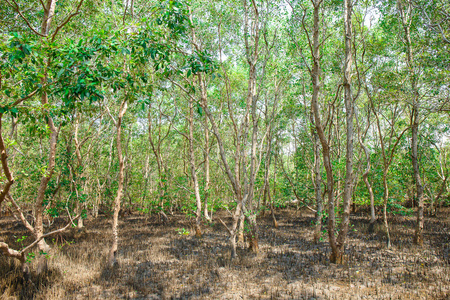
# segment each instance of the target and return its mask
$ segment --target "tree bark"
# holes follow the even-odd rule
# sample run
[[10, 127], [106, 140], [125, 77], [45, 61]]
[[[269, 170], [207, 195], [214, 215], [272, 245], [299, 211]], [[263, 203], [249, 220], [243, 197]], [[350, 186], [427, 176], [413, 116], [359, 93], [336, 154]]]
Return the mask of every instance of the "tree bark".
[[[40, 274], [47, 270], [47, 261], [44, 255], [40, 255], [48, 252], [51, 249], [44, 239], [40, 238], [44, 233], [43, 222], [44, 202], [45, 192], [54, 170], [55, 165], [57, 140], [58, 136], [58, 132], [54, 124], [53, 119], [50, 115], [47, 115], [47, 122], [50, 132], [49, 144], [48, 163], [46, 170], [41, 180], [37, 193], [35, 205], [35, 215], [34, 234], [36, 239], [40, 239], [38, 244], [38, 248], [40, 253], [39, 257], [39, 261], [37, 269], [37, 273]], [[41, 34], [45, 36], [48, 34], [54, 14], [56, 5], [56, 0], [48, 0], [44, 12], [44, 16], [41, 27]], [[48, 96], [47, 91], [43, 90], [41, 97], [41, 105], [48, 105]], [[44, 71], [44, 78], [41, 79], [41, 84], [45, 84], [47, 81], [47, 71]]]
[[317, 131], [313, 129], [315, 127], [313, 115], [311, 113], [310, 121], [312, 122], [313, 128], [312, 127], [311, 132], [314, 144], [314, 179], [313, 179], [315, 195], [316, 203], [316, 207], [314, 232], [314, 236], [313, 240], [316, 245], [319, 241], [321, 236], [322, 230], [321, 231], [322, 226], [323, 208], [323, 201], [321, 187], [322, 181], [320, 169], [321, 169], [320, 160], [320, 143]]
[[397, 3], [404, 32], [404, 39], [407, 47], [406, 60], [410, 75], [410, 83], [412, 95], [411, 127], [411, 132], [412, 136], [411, 141], [412, 161], [414, 177], [416, 188], [418, 204], [417, 217], [417, 222], [414, 241], [417, 245], [423, 246], [424, 209], [423, 192], [424, 190], [419, 172], [418, 151], [419, 114], [419, 93], [417, 85], [417, 75], [414, 69], [414, 58], [412, 50], [412, 44], [410, 32], [412, 17], [412, 3], [408, 0], [405, 8], [402, 0], [398, 0]]
[[342, 256], [344, 252], [344, 248], [348, 230], [352, 192], [353, 188], [353, 144], [354, 128], [353, 124], [354, 108], [354, 99], [352, 94], [351, 85], [352, 52], [352, 19], [351, 21], [353, 5], [351, 0], [344, 0], [344, 17], [345, 47], [344, 70], [344, 78], [343, 82], [346, 116], [346, 171], [343, 198], [343, 210], [339, 234], [337, 241], [341, 258], [336, 257], [338, 263], [343, 261]]
[[[205, 177], [204, 198], [203, 200], [204, 204], [204, 216], [207, 221], [211, 221], [211, 217], [208, 214], [208, 202], [209, 198], [210, 180], [210, 165], [209, 154], [210, 150], [209, 141], [209, 129], [208, 118], [205, 113], [204, 120], [205, 149], [204, 156], [205, 161], [204, 168]], [[201, 73], [198, 74], [201, 94], [201, 100], [202, 106], [207, 107], [208, 105], [208, 101], [205, 80]]]
[[[78, 171], [82, 165], [82, 158], [80, 150], [80, 144], [78, 140], [78, 136], [79, 128], [80, 116], [78, 112], [77, 114], [75, 124], [74, 136], [75, 152], [77, 158], [77, 162], [76, 169], [72, 171], [74, 171], [74, 175], [76, 175], [75, 179], [81, 176], [78, 173]], [[83, 203], [77, 198], [77, 213], [80, 215], [77, 221], [77, 228], [81, 229], [82, 227], [83, 229], [83, 216], [82, 212], [83, 208]], [[77, 189], [76, 182], [75, 182], [74, 187], [75, 191]], [[77, 192], [76, 191], [78, 197], [78, 190]]]
[[3, 115], [4, 114], [0, 113], [0, 156], [2, 168], [4, 174], [7, 180], [0, 193], [0, 208], [1, 210], [1, 205], [4, 200], [6, 196], [9, 192], [10, 188], [14, 182], [14, 178], [9, 168], [7, 160], [8, 156], [6, 151], [6, 147], [4, 143], [2, 128], [2, 119]]
[[387, 180], [387, 176], [388, 168], [385, 168], [384, 172], [383, 173], [383, 185], [384, 189], [383, 206], [383, 220], [385, 228], [386, 240], [386, 245], [389, 250], [391, 247], [391, 242], [389, 226], [387, 216], [387, 205], [389, 197], [389, 190]]
[[[313, 90], [313, 94], [311, 100], [311, 104], [314, 116], [314, 120], [316, 128], [322, 147], [323, 163], [326, 171], [327, 183], [328, 209], [328, 226], [327, 224], [329, 240], [332, 252], [330, 259], [333, 262], [342, 262], [342, 256], [336, 240], [335, 231], [335, 211], [334, 184], [333, 173], [330, 156], [330, 147], [321, 122], [318, 100], [320, 92], [320, 49], [321, 45], [319, 41], [319, 28], [320, 20], [319, 16], [321, 0], [317, 0], [313, 2], [314, 7], [313, 18], [313, 38], [311, 47], [313, 60], [313, 66], [311, 72]], [[306, 30], [305, 26], [302, 27]]]
[[194, 145], [194, 110], [193, 108], [194, 104], [193, 98], [189, 96], [189, 117], [188, 121], [189, 125], [189, 137], [188, 135], [189, 143], [189, 160], [192, 180], [194, 188], [194, 193], [196, 201], [197, 208], [196, 213], [196, 237], [200, 238], [202, 236], [201, 227], [202, 204], [199, 189], [198, 178], [197, 178], [195, 158]]
[[117, 121], [114, 121], [116, 129], [116, 140], [118, 157], [119, 165], [119, 169], [118, 188], [114, 202], [113, 222], [112, 227], [112, 231], [113, 241], [111, 249], [109, 255], [108, 259], [108, 263], [110, 267], [114, 266], [117, 262], [116, 258], [118, 247], [119, 240], [119, 236], [118, 219], [120, 210], [122, 194], [124, 185], [124, 165], [125, 160], [123, 156], [121, 140], [122, 132], [121, 128], [124, 115], [127, 109], [127, 102], [125, 98], [120, 106], [119, 113]]

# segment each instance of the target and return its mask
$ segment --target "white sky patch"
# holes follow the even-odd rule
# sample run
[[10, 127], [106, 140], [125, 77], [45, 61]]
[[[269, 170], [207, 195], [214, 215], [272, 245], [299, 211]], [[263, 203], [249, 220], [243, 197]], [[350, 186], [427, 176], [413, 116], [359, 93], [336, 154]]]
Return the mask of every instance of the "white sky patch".
[[368, 28], [370, 28], [377, 24], [380, 19], [381, 15], [380, 11], [375, 7], [369, 7], [365, 16], [364, 23], [364, 25]]
[[287, 1], [289, 0], [285, 0], [285, 3], [281, 3], [281, 6], [285, 8], [283, 9], [286, 9], [288, 13], [288, 16], [291, 17], [292, 11], [293, 13], [291, 5], [290, 6], [288, 2]]

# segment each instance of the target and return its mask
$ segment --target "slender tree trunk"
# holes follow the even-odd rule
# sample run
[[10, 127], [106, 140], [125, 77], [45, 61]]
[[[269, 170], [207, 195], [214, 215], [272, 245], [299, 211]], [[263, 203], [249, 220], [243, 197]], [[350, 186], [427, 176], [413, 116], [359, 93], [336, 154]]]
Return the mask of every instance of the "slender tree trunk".
[[370, 155], [366, 146], [363, 146], [365, 152], [367, 164], [366, 169], [362, 177], [368, 191], [370, 200], [370, 219], [369, 232], [373, 232], [374, 231], [374, 227], [376, 220], [375, 212], [374, 199], [374, 195], [372, 187], [368, 179], [368, 177], [370, 170], [371, 166], [370, 165]]
[[417, 216], [417, 222], [414, 241], [417, 245], [423, 246], [424, 209], [423, 192], [424, 190], [419, 172], [418, 151], [419, 114], [419, 93], [417, 85], [417, 76], [414, 67], [414, 59], [412, 49], [412, 45], [410, 33], [413, 7], [411, 2], [407, 1], [405, 8], [402, 0], [398, 0], [397, 3], [404, 31], [404, 37], [407, 48], [406, 58], [410, 76], [410, 82], [412, 94], [412, 105], [411, 130], [412, 136], [411, 141], [412, 161], [415, 185], [416, 185], [418, 205]]
[[[205, 113], [204, 119], [205, 151], [204, 157], [205, 161], [204, 167], [205, 177], [204, 198], [203, 203], [204, 201], [204, 216], [206, 220], [211, 221], [211, 217], [208, 214], [208, 202], [209, 198], [210, 178], [210, 165], [209, 154], [210, 150], [209, 145], [209, 128], [208, 119]], [[199, 79], [201, 94], [201, 101], [203, 106], [206, 107], [208, 106], [208, 103], [206, 87], [204, 79], [201, 73], [198, 74]]]
[[412, 140], [412, 161], [413, 165], [414, 177], [416, 185], [418, 202], [417, 218], [417, 222], [414, 242], [418, 245], [423, 246], [423, 238], [424, 216], [423, 187], [419, 171], [418, 154], [418, 128], [419, 124], [418, 117], [418, 107], [416, 106], [413, 110]]
[[[78, 139], [79, 126], [80, 116], [78, 112], [76, 118], [75, 123], [74, 138], [75, 148], [75, 152], [77, 159], [77, 167], [75, 171], [74, 169], [74, 176], [76, 173], [76, 178], [80, 177], [79, 176], [78, 172], [82, 164], [82, 159], [80, 149], [80, 145]], [[83, 229], [83, 215], [82, 217], [83, 203], [77, 198], [77, 212], [79, 215], [79, 217], [77, 221], [77, 228], [81, 229], [82, 227]], [[76, 190], [77, 188], [76, 183], [74, 187]], [[78, 196], [78, 191], [77, 194]]]
[[14, 182], [14, 178], [9, 168], [7, 160], [8, 156], [6, 151], [6, 147], [4, 143], [2, 128], [2, 121], [3, 113], [0, 113], [0, 156], [3, 174], [4, 174], [7, 180], [7, 181], [4, 185], [0, 193], [0, 208], [1, 210], [1, 205], [7, 195], [8, 195], [10, 188]]
[[118, 188], [114, 202], [113, 224], [112, 227], [113, 243], [109, 254], [108, 263], [111, 267], [117, 263], [116, 257], [117, 253], [119, 240], [119, 236], [118, 219], [120, 210], [122, 194], [124, 186], [124, 177], [125, 159], [123, 155], [121, 140], [122, 133], [121, 128], [124, 115], [127, 109], [127, 103], [125, 98], [122, 103], [119, 110], [119, 114], [116, 123], [115, 121], [116, 131], [116, 140], [118, 157], [119, 165], [119, 169]]
[[236, 238], [238, 230], [238, 221], [240, 220], [242, 212], [242, 199], [238, 199], [238, 203], [235, 211], [233, 215], [232, 226], [230, 233], [230, 239], [232, 248], [231, 249], [231, 259], [233, 259], [237, 257], [236, 246]]
[[273, 226], [274, 228], [278, 228], [278, 223], [275, 215], [273, 201], [270, 194], [270, 186], [268, 183], [267, 188], [267, 194], [270, 207], [271, 214]]
[[352, 24], [351, 20], [352, 14], [352, 0], [344, 0], [344, 10], [345, 44], [344, 78], [343, 82], [346, 114], [346, 171], [343, 198], [343, 210], [339, 234], [337, 241], [341, 258], [336, 257], [338, 263], [343, 263], [343, 258], [344, 248], [348, 230], [352, 192], [353, 188], [353, 144], [354, 128], [353, 124], [354, 108], [354, 101], [351, 88], [352, 46], [351, 48], [352, 37]]
[[[232, 224], [230, 229], [220, 218], [219, 221], [226, 227], [228, 231], [230, 236], [231, 254], [232, 259], [236, 257], [236, 238], [238, 226], [238, 222], [240, 218], [242, 207], [242, 196], [241, 187], [239, 181], [239, 175], [235, 167], [235, 173], [232, 172], [230, 166], [226, 157], [226, 153], [224, 145], [216, 122], [213, 116], [207, 107], [203, 107], [207, 115], [212, 127], [215, 136], [218, 143], [220, 157], [222, 161], [225, 168], [225, 172], [232, 186], [236, 199], [237, 206], [235, 211], [232, 216]], [[239, 157], [237, 153], [239, 153], [239, 142], [236, 151], [235, 158]], [[236, 159], [235, 164], [237, 165], [240, 163]]]
[[[44, 202], [45, 192], [53, 173], [56, 162], [56, 149], [58, 133], [52, 118], [49, 114], [47, 117], [47, 122], [50, 132], [49, 144], [48, 163], [46, 170], [42, 178], [37, 192], [34, 213], [35, 211], [35, 217], [34, 234], [36, 239], [39, 239], [44, 233], [43, 222]], [[44, 16], [41, 27], [41, 34], [46, 35], [48, 34], [55, 10], [56, 0], [47, 0], [46, 9], [44, 12]], [[37, 269], [37, 273], [40, 274], [47, 270], [47, 261], [45, 255], [39, 255], [39, 260]], [[39, 253], [43, 254], [48, 252], [51, 249], [43, 238], [38, 244]], [[48, 95], [46, 91], [42, 91], [41, 104], [44, 105], [48, 105]], [[47, 80], [47, 72], [44, 70], [44, 78], [40, 79], [43, 85]]]
[[194, 129], [194, 121], [193, 98], [189, 97], [189, 156], [189, 160], [192, 180], [194, 188], [194, 193], [195, 195], [197, 208], [196, 213], [196, 237], [202, 237], [201, 228], [202, 203], [199, 190], [199, 186], [196, 172], [196, 168], [194, 146], [194, 135], [193, 137]]
[[332, 252], [330, 259], [333, 262], [340, 262], [342, 259], [339, 247], [336, 240], [335, 231], [335, 211], [334, 184], [333, 173], [330, 156], [330, 148], [323, 127], [321, 120], [318, 101], [320, 92], [320, 57], [319, 28], [320, 20], [319, 16], [321, 0], [317, 0], [313, 2], [314, 7], [313, 18], [314, 18], [312, 47], [313, 65], [311, 73], [313, 88], [313, 93], [311, 101], [316, 129], [322, 146], [323, 163], [326, 171], [327, 183], [328, 207], [328, 232], [329, 240]]
[[322, 181], [320, 169], [320, 142], [315, 125], [313, 112], [313, 108], [311, 105], [310, 121], [313, 127], [311, 129], [311, 135], [314, 145], [314, 169], [313, 182], [315, 194], [316, 204], [315, 222], [313, 242], [317, 244], [319, 242], [321, 235], [322, 222], [323, 212], [323, 201], [321, 187]]
[[251, 94], [252, 107], [252, 111], [251, 115], [253, 124], [252, 129], [251, 152], [250, 171], [250, 175], [248, 189], [248, 195], [246, 206], [248, 209], [249, 231], [250, 249], [254, 252], [258, 252], [258, 235], [257, 228], [258, 228], [256, 220], [257, 212], [253, 209], [254, 193], [256, 177], [260, 165], [257, 159], [257, 146], [258, 122], [258, 118], [256, 110], [257, 101], [256, 84], [256, 68], [253, 68], [250, 79], [252, 83], [249, 82]]
[[321, 231], [322, 226], [323, 204], [322, 194], [321, 187], [322, 181], [320, 169], [320, 146], [319, 137], [314, 129], [313, 135], [314, 143], [314, 187], [316, 202], [316, 214], [315, 218], [316, 218], [315, 224], [314, 235], [314, 243], [318, 243], [320, 239], [322, 230]]
[[[260, 166], [260, 162], [257, 158], [257, 149], [258, 143], [257, 139], [258, 133], [258, 124], [257, 103], [258, 99], [257, 86], [257, 64], [259, 56], [259, 40], [260, 34], [259, 11], [255, 1], [250, 1], [254, 16], [251, 27], [249, 25], [249, 15], [246, 1], [244, 1], [245, 17], [244, 36], [247, 62], [249, 67], [249, 74], [247, 90], [247, 108], [250, 104], [252, 125], [251, 132], [250, 170], [247, 176], [245, 161], [246, 152], [242, 153], [244, 158], [243, 162], [244, 178], [246, 181], [245, 187], [246, 189], [245, 194], [246, 196], [243, 202], [243, 209], [249, 222], [249, 234], [251, 250], [258, 253], [258, 238], [256, 218], [257, 214], [253, 207], [254, 203], [254, 194], [256, 177]], [[253, 37], [253, 45], [250, 45], [249, 36]], [[249, 129], [249, 125], [246, 119], [246, 133]], [[245, 138], [248, 136], [245, 133]]]
[[390, 249], [391, 247], [391, 241], [390, 234], [389, 225], [387, 217], [387, 206], [389, 195], [389, 190], [387, 180], [387, 176], [388, 170], [386, 167], [383, 173], [383, 181], [384, 193], [383, 212], [383, 220], [385, 229], [386, 239], [387, 248]]
[[[204, 211], [203, 213], [206, 220], [210, 221], [210, 217], [208, 215], [208, 205], [207, 205], [209, 194], [210, 175], [209, 173], [210, 169], [209, 162], [209, 133], [208, 118], [205, 114], [204, 120], [205, 140], [205, 151], [204, 155], [205, 161], [204, 167], [205, 175], [204, 200]], [[194, 191], [196, 187], [198, 191], [195, 191], [197, 204], [197, 221], [196, 219], [197, 227], [197, 236], [201, 235], [199, 224], [200, 224], [201, 212], [201, 201], [200, 194], [198, 190], [198, 180], [195, 174], [194, 185]], [[201, 100], [201, 104], [204, 108], [208, 106], [206, 85], [201, 72], [197, 74], [200, 88]], [[195, 48], [195, 50], [200, 51], [200, 48], [197, 43], [197, 40], [194, 28], [192, 27], [192, 40], [193, 52]], [[191, 11], [189, 17], [192, 23], [192, 14]], [[194, 100], [190, 97], [189, 99], [190, 103]], [[190, 116], [191, 120], [194, 116]], [[195, 170], [195, 164], [194, 167]]]
[[[270, 198], [270, 188], [269, 181], [270, 171], [270, 167], [272, 159], [272, 131], [271, 126], [272, 125], [268, 124], [269, 128], [268, 139], [268, 145], [266, 150], [265, 161], [264, 183], [263, 198], [263, 208], [262, 212], [264, 216], [265, 214], [267, 203], [267, 199], [268, 195]], [[268, 109], [268, 105], [266, 102], [266, 113], [265, 111], [266, 118], [269, 118]], [[259, 210], [259, 206], [258, 204], [258, 208]]]
[[[229, 179], [236, 198], [237, 207], [233, 214], [231, 229], [222, 220], [218, 219], [227, 229], [230, 234], [230, 242], [232, 249], [231, 258], [236, 257], [236, 236], [238, 233], [238, 224], [243, 211], [251, 215], [256, 212], [252, 212], [253, 192], [257, 171], [260, 164], [256, 162], [256, 142], [251, 142], [250, 173], [246, 168], [246, 155], [248, 155], [247, 143], [249, 130], [249, 121], [250, 111], [255, 105], [257, 99], [256, 86], [256, 64], [258, 60], [259, 50], [259, 40], [260, 28], [258, 8], [254, 0], [249, 6], [247, 0], [243, 1], [244, 7], [244, 38], [246, 50], [246, 56], [249, 67], [248, 93], [247, 97], [245, 113], [243, 115], [241, 123], [238, 125], [231, 107], [231, 100], [228, 96], [228, 110], [232, 122], [236, 140], [235, 144], [236, 148], [234, 158], [234, 174], [233, 174], [227, 159], [224, 145], [218, 130], [217, 123], [208, 108], [202, 104], [207, 115], [218, 143], [220, 155], [225, 169], [225, 172]], [[257, 131], [254, 130], [257, 119], [256, 113], [252, 113], [253, 121], [253, 132], [252, 141], [256, 141], [253, 136], [257, 136]], [[249, 10], [250, 5], [253, 12], [253, 17], [250, 27]], [[244, 182], [242, 185], [241, 180], [242, 178]], [[220, 46], [220, 36], [219, 38], [219, 48]], [[252, 221], [255, 225], [256, 220]]]
[[245, 219], [244, 213], [242, 212], [239, 220], [238, 229], [237, 240], [237, 244], [242, 246], [243, 248], [245, 243], [244, 239], [244, 235]]

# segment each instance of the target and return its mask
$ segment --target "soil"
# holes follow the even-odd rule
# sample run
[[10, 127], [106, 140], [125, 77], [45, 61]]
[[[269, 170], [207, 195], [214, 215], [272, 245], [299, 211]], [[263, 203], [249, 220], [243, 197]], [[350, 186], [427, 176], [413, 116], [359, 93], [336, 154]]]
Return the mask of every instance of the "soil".
[[[169, 216], [169, 221], [164, 223], [156, 216], [151, 217], [134, 214], [124, 217], [120, 223], [120, 240], [117, 265], [110, 269], [105, 263], [111, 240], [111, 218], [101, 217], [85, 220], [85, 230], [73, 229], [47, 240], [52, 247], [48, 260], [49, 272], [37, 277], [32, 271], [31, 282], [21, 280], [20, 268], [15, 261], [0, 255], [0, 299], [158, 299], [450, 299], [450, 208], [443, 208], [436, 217], [427, 217], [424, 234], [425, 242], [421, 248], [412, 244], [415, 221], [414, 217], [392, 216], [390, 220], [392, 241], [392, 249], [386, 249], [382, 225], [377, 223], [374, 233], [369, 233], [367, 215], [352, 215], [351, 228], [345, 252], [345, 265], [336, 265], [329, 262], [330, 250], [325, 234], [321, 243], [313, 244], [313, 214], [300, 210], [277, 210], [278, 228], [272, 227], [272, 217], [259, 217], [259, 250], [257, 254], [250, 252], [247, 245], [239, 245], [238, 258], [231, 260], [227, 233], [224, 227], [218, 222], [203, 226], [203, 237], [195, 238], [194, 221], [182, 215]], [[20, 222], [8, 217], [0, 219], [0, 241], [5, 241], [17, 249], [31, 241], [30, 236], [20, 243], [16, 240], [28, 234]], [[224, 212], [215, 216], [226, 220], [228, 215]], [[53, 229], [63, 224], [63, 220], [56, 220]], [[30, 263], [31, 270], [35, 270], [36, 260]]]

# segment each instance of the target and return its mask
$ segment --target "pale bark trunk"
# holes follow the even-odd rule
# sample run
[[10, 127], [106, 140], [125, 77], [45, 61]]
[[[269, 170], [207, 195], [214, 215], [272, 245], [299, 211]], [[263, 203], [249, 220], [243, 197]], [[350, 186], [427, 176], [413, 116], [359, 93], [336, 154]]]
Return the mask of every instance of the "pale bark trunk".
[[[354, 101], [351, 89], [352, 48], [351, 44], [352, 40], [352, 23], [351, 19], [352, 15], [352, 0], [344, 0], [344, 17], [345, 47], [344, 70], [344, 80], [343, 82], [346, 114], [346, 171], [343, 198], [343, 210], [339, 234], [337, 241], [340, 249], [340, 256], [342, 256], [344, 251], [345, 241], [347, 236], [349, 221], [351, 201], [353, 186], [353, 143], [354, 128], [353, 123], [354, 107]], [[336, 257], [338, 262], [342, 262], [342, 258]]]
[[[238, 233], [238, 225], [243, 211], [248, 210], [244, 205], [252, 206], [254, 182], [258, 167], [255, 159], [256, 155], [256, 145], [254, 137], [257, 131], [253, 130], [250, 168], [250, 173], [246, 169], [246, 156], [248, 152], [246, 148], [249, 129], [249, 118], [253, 105], [257, 99], [256, 87], [256, 63], [258, 59], [258, 54], [259, 36], [260, 30], [258, 9], [254, 1], [250, 2], [255, 16], [252, 21], [251, 30], [249, 24], [249, 7], [244, 0], [244, 20], [244, 36], [246, 48], [246, 55], [249, 66], [249, 72], [248, 91], [246, 108], [240, 123], [238, 127], [231, 105], [231, 99], [228, 97], [228, 110], [233, 126], [236, 139], [235, 144], [236, 146], [234, 158], [234, 172], [232, 172], [226, 156], [225, 148], [218, 129], [217, 124], [214, 118], [206, 105], [202, 103], [202, 106], [206, 113], [210, 122], [219, 147], [220, 156], [224, 166], [226, 175], [230, 181], [232, 188], [236, 198], [237, 207], [232, 216], [232, 223], [231, 228], [226, 227], [230, 235], [231, 253], [232, 258], [236, 257], [236, 236]], [[256, 113], [253, 113], [254, 118], [253, 122], [257, 124]], [[253, 38], [251, 46], [249, 42], [250, 37]], [[249, 215], [254, 214], [254, 211], [249, 211]], [[226, 225], [223, 221], [219, 219], [225, 227]], [[219, 48], [220, 46], [220, 36], [219, 38]]]
[[367, 147], [364, 144], [363, 146], [367, 162], [366, 169], [362, 177], [368, 191], [370, 200], [370, 226], [369, 231], [373, 232], [373, 227], [376, 221], [375, 211], [374, 200], [374, 195], [372, 187], [368, 179], [368, 177], [370, 170], [371, 166], [370, 165], [370, 154]]
[[[53, 122], [53, 119], [49, 116], [46, 117], [48, 118], [47, 125], [49, 126], [50, 132], [49, 146], [48, 163], [47, 168], [41, 180], [37, 193], [35, 207], [35, 217], [34, 234], [36, 239], [39, 239], [44, 233], [43, 221], [44, 205], [45, 192], [47, 188], [49, 182], [53, 174], [56, 162], [56, 151], [58, 132]], [[39, 274], [47, 270], [47, 262], [44, 255], [40, 255], [38, 267], [37, 272]], [[50, 249], [44, 238], [38, 243], [38, 248], [40, 253], [47, 253]], [[46, 92], [44, 92], [41, 98], [41, 103], [44, 105], [48, 104], [48, 97]]]
[[238, 199], [238, 203], [232, 219], [232, 227], [230, 231], [231, 251], [231, 259], [233, 259], [237, 257], [236, 248], [236, 239], [238, 228], [238, 222], [241, 216], [242, 212], [242, 199]]
[[189, 121], [188, 119], [189, 125], [189, 160], [192, 180], [194, 189], [194, 193], [196, 201], [197, 208], [196, 213], [196, 237], [202, 237], [201, 226], [202, 204], [199, 190], [199, 186], [196, 172], [196, 168], [194, 146], [194, 120], [193, 98], [189, 97]]
[[419, 124], [418, 117], [418, 105], [413, 110], [413, 115], [412, 138], [412, 161], [413, 165], [414, 177], [416, 185], [418, 202], [417, 218], [417, 222], [415, 236], [415, 244], [422, 246], [423, 244], [423, 238], [424, 216], [423, 187], [419, 171], [418, 154], [418, 128]]
[[[201, 200], [198, 181], [196, 171], [195, 157], [194, 148], [194, 136], [193, 138], [194, 125], [193, 121], [194, 115], [193, 111], [194, 99], [191, 97], [189, 97], [189, 160], [190, 164], [192, 181], [194, 186], [194, 193], [195, 195], [197, 208], [196, 213], [196, 237], [202, 237], [201, 228], [202, 202]], [[198, 81], [200, 87], [201, 97], [201, 101], [202, 105], [206, 107], [206, 88], [202, 78], [201, 73], [197, 73]], [[192, 28], [192, 47], [199, 51], [196, 41], [196, 37], [195, 32]], [[190, 12], [189, 18], [192, 23], [192, 14]], [[205, 126], [205, 131], [209, 130]], [[209, 154], [206, 152], [206, 158]]]
[[56, 5], [57, 0], [47, 0], [46, 8], [44, 10], [44, 17], [41, 26], [41, 34], [45, 36], [48, 35], [49, 30], [54, 16]]
[[319, 138], [316, 131], [312, 130], [313, 137], [314, 143], [314, 187], [316, 202], [316, 214], [315, 219], [316, 217], [314, 232], [314, 243], [318, 243], [320, 239], [321, 235], [322, 222], [323, 206], [323, 202], [321, 188], [322, 181], [321, 177], [320, 166], [320, 145]]
[[[268, 143], [265, 156], [265, 164], [264, 181], [263, 198], [263, 202], [262, 207], [263, 205], [262, 214], [264, 215], [267, 208], [267, 200], [268, 196], [270, 199], [270, 190], [269, 181], [270, 171], [270, 167], [272, 160], [272, 129], [271, 124], [267, 124], [268, 128]], [[270, 119], [269, 118], [268, 108], [268, 104], [266, 100], [266, 107], [265, 112], [266, 120]], [[258, 211], [260, 208], [260, 203], [258, 203]]]
[[[227, 227], [227, 229], [230, 235], [231, 257], [232, 259], [236, 257], [236, 239], [238, 228], [238, 223], [241, 215], [242, 207], [242, 192], [241, 185], [239, 179], [239, 163], [240, 143], [239, 139], [243, 131], [242, 125], [239, 131], [236, 130], [237, 138], [235, 156], [235, 162], [234, 175], [228, 162], [226, 155], [225, 147], [222, 139], [216, 122], [208, 107], [202, 106], [211, 124], [213, 131], [215, 137], [217, 141], [219, 150], [220, 158], [224, 166], [226, 175], [230, 181], [233, 191], [236, 197], [236, 201], [237, 205], [236, 209], [232, 216], [232, 222], [231, 229]], [[226, 225], [223, 221], [219, 219], [225, 227]], [[233, 112], [230, 110], [231, 114]]]
[[[204, 157], [205, 161], [204, 167], [205, 177], [204, 198], [203, 203], [204, 201], [204, 216], [207, 221], [211, 221], [211, 217], [208, 214], [208, 202], [209, 198], [210, 178], [210, 165], [209, 154], [210, 150], [209, 145], [209, 128], [208, 119], [205, 113], [204, 119], [205, 151]], [[199, 79], [201, 94], [201, 100], [202, 106], [207, 107], [208, 103], [206, 87], [204, 79], [201, 73], [198, 74]]]
[[320, 140], [316, 128], [314, 120], [314, 116], [313, 107], [311, 106], [310, 118], [311, 126], [311, 136], [313, 141], [314, 155], [313, 181], [316, 203], [315, 221], [314, 230], [313, 241], [317, 244], [320, 240], [321, 236], [323, 211], [323, 201], [321, 188], [322, 182], [321, 174], [320, 169]]
[[[209, 133], [208, 118], [205, 114], [204, 120], [205, 140], [205, 150], [204, 154], [205, 162], [204, 168], [205, 174], [204, 201], [204, 211], [203, 213], [206, 220], [210, 221], [211, 219], [208, 215], [208, 200], [209, 196], [210, 174], [209, 149]], [[200, 102], [203, 107], [208, 107], [206, 84], [201, 72], [197, 74], [200, 88], [201, 100]], [[193, 48], [199, 52], [200, 48], [197, 44], [197, 40], [196, 35], [194, 29], [192, 29], [192, 42]], [[198, 193], [198, 200], [199, 198], [200, 207], [197, 203], [197, 227], [199, 231], [199, 222], [201, 210], [201, 201], [199, 191]], [[192, 23], [192, 15], [191, 12], [189, 18]], [[189, 101], [194, 101], [191, 97]], [[198, 182], [197, 187], [198, 189]], [[197, 199], [197, 193], [196, 196]]]
[[[80, 116], [78, 112], [77, 114], [75, 124], [74, 136], [75, 152], [77, 159], [77, 167], [75, 171], [74, 169], [74, 174], [76, 174], [76, 178], [78, 178], [81, 174], [77, 173], [82, 164], [82, 159], [80, 149], [80, 145], [78, 139]], [[77, 221], [77, 228], [81, 229], [82, 227], [83, 229], [83, 217], [82, 215], [83, 205], [77, 197], [77, 213], [80, 215]], [[77, 189], [76, 185], [74, 188]], [[78, 196], [78, 191], [77, 194]]]
[[118, 188], [114, 202], [114, 208], [112, 230], [113, 241], [111, 249], [109, 254], [108, 261], [109, 266], [112, 266], [117, 263], [116, 256], [118, 248], [119, 239], [119, 235], [118, 220], [121, 203], [122, 194], [123, 190], [124, 176], [124, 163], [125, 159], [124, 159], [122, 151], [121, 136], [121, 127], [124, 115], [127, 109], [127, 103], [125, 98], [122, 103], [119, 110], [119, 114], [116, 123], [115, 121], [116, 133], [116, 140], [118, 157], [119, 165], [119, 169]]
[[[246, 48], [247, 60], [249, 67], [248, 92], [247, 99], [247, 105], [251, 105], [252, 132], [251, 141], [250, 168], [246, 190], [247, 197], [243, 203], [246, 216], [249, 221], [249, 228], [251, 244], [251, 250], [258, 253], [258, 238], [256, 216], [256, 211], [253, 209], [254, 193], [256, 177], [260, 164], [257, 160], [257, 147], [258, 143], [257, 139], [258, 131], [258, 126], [257, 103], [258, 97], [256, 87], [257, 83], [256, 78], [256, 63], [258, 60], [259, 53], [258, 46], [260, 33], [259, 22], [259, 12], [255, 2], [252, 0], [252, 5], [254, 16], [252, 27], [252, 35], [254, 39], [253, 47], [251, 50], [248, 35], [244, 36]], [[246, 14], [244, 31], [248, 33], [249, 27], [248, 12], [247, 7], [245, 7]], [[245, 124], [248, 126], [246, 132], [250, 124]], [[246, 6], [246, 2], [243, 3]]]
[[384, 196], [383, 209], [383, 220], [385, 229], [386, 237], [386, 244], [388, 249], [392, 248], [391, 247], [391, 241], [390, 234], [389, 225], [387, 217], [387, 206], [389, 195], [389, 191], [387, 181], [387, 169], [384, 170], [383, 177]]
[[406, 58], [410, 76], [410, 82], [412, 94], [412, 104], [411, 129], [412, 137], [411, 142], [412, 160], [414, 179], [416, 185], [418, 205], [417, 216], [417, 222], [414, 241], [417, 245], [423, 246], [424, 209], [423, 192], [424, 190], [419, 172], [418, 151], [419, 114], [419, 93], [417, 85], [417, 76], [414, 69], [414, 59], [412, 49], [412, 43], [410, 33], [412, 13], [412, 3], [407, 2], [407, 8], [403, 7], [402, 0], [398, 0], [397, 2], [404, 31], [404, 36], [407, 48]]
[[243, 212], [242, 212], [239, 220], [238, 229], [237, 240], [237, 244], [242, 246], [243, 247], [245, 246], [244, 237], [245, 218], [245, 217]]

